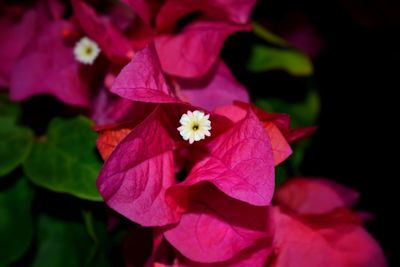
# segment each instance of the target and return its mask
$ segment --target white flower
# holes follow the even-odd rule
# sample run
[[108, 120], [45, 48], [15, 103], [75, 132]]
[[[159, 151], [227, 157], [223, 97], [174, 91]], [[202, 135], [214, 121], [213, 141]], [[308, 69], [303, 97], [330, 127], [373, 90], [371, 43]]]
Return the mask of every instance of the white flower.
[[93, 41], [87, 37], [82, 37], [76, 44], [74, 48], [74, 51], [75, 59], [79, 62], [83, 64], [87, 64], [92, 65], [95, 60], [98, 56], [100, 52], [100, 49], [96, 42]]
[[181, 116], [180, 122], [181, 126], [177, 128], [181, 135], [184, 140], [189, 140], [190, 145], [195, 141], [199, 141], [206, 138], [204, 136], [211, 136], [210, 129], [211, 131], [211, 122], [209, 119], [209, 114], [205, 115], [202, 111], [194, 110], [196, 111], [189, 111]]

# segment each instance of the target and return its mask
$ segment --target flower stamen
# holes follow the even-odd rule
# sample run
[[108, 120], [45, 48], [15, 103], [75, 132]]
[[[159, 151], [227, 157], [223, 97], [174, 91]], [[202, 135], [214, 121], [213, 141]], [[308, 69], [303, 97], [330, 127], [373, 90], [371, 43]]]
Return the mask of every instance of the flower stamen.
[[82, 37], [76, 44], [74, 50], [75, 59], [79, 62], [83, 64], [87, 64], [89, 65], [93, 64], [93, 63], [98, 56], [100, 52], [100, 49], [96, 42], [93, 41], [87, 37]]

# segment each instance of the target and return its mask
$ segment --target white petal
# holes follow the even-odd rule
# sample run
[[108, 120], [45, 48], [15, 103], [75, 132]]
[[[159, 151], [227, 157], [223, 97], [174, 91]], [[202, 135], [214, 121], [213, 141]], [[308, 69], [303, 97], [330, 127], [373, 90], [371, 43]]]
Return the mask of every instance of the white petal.
[[188, 115], [187, 114], [183, 114], [179, 122], [182, 124], [187, 124], [190, 120]]
[[193, 111], [193, 116], [197, 119], [201, 116], [202, 112], [201, 112], [197, 110]]
[[194, 140], [197, 141], [201, 140], [203, 135], [198, 133], [197, 132], [194, 136]]
[[183, 139], [186, 140], [188, 140], [191, 136], [191, 135], [187, 133], [183, 133], [181, 134]]
[[204, 120], [202, 124], [206, 126], [210, 126], [211, 124], [211, 122], [207, 120], [205, 122]]

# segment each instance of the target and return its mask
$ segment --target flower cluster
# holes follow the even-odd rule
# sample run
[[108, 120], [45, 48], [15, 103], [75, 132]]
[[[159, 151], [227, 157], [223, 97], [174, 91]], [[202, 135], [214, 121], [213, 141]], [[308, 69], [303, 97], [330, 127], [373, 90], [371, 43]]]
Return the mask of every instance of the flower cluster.
[[[117, 77], [112, 89], [123, 97], [138, 101], [154, 102], [149, 111], [121, 124], [99, 127], [100, 134], [97, 144], [105, 162], [97, 183], [99, 190], [105, 201], [110, 207], [136, 223], [154, 229], [154, 248], [148, 259], [148, 264], [163, 264], [167, 266], [255, 266], [377, 266], [386, 266], [381, 249], [362, 227], [362, 217], [351, 209], [359, 194], [325, 179], [293, 178], [275, 193], [275, 204], [271, 204], [274, 194], [274, 168], [291, 154], [290, 142], [309, 136], [315, 128], [290, 129], [289, 117], [283, 114], [267, 113], [247, 103], [237, 101], [229, 105], [220, 106], [206, 114], [197, 110], [201, 109], [179, 99], [162, 76], [154, 48], [149, 47], [139, 52]], [[178, 129], [182, 131], [200, 129], [211, 122], [210, 137], [187, 143], [185, 135], [176, 131], [177, 125], [182, 124]], [[135, 248], [135, 233], [127, 237], [127, 244]], [[146, 73], [141, 73], [140, 78], [131, 78], [130, 74], [139, 72], [146, 65]], [[127, 257], [128, 263], [139, 259], [140, 255]]]
[[[0, 30], [4, 38], [0, 48], [0, 87], [10, 88], [10, 97], [14, 100], [23, 100], [38, 94], [50, 94], [66, 104], [90, 108], [94, 114], [108, 93], [103, 91], [110, 88], [116, 75], [121, 69], [139, 51], [150, 44], [155, 47], [162, 66], [162, 71], [168, 74], [179, 89], [181, 98], [210, 109], [221, 104], [226, 104], [236, 99], [248, 101], [247, 91], [232, 79], [230, 72], [218, 56], [225, 39], [234, 32], [251, 29], [247, 23], [250, 11], [255, 1], [218, 2], [210, 1], [194, 1], [190, 3], [183, 1], [170, 1], [160, 4], [155, 1], [131, 1], [112, 3], [98, 3], [106, 12], [101, 13], [83, 0], [71, 0], [73, 14], [68, 13], [68, 6], [57, 0], [38, 1], [34, 6], [4, 6], [6, 16], [0, 20]], [[105, 111], [101, 113], [99, 120], [103, 120]], [[208, 101], [211, 96], [215, 99]]]
[[[322, 178], [292, 178], [276, 190], [274, 169], [292, 154], [291, 143], [309, 137], [314, 131], [315, 127], [291, 128], [289, 115], [267, 112], [251, 104], [248, 92], [235, 78], [227, 66], [219, 57], [224, 41], [234, 32], [252, 30], [248, 20], [255, 0], [152, 0], [94, 1], [72, 0], [67, 4], [57, 0], [42, 0], [30, 5], [4, 6], [6, 16], [0, 19], [0, 30], [3, 40], [0, 44], [0, 86], [8, 89], [12, 100], [21, 101], [39, 94], [49, 94], [65, 104], [84, 108], [96, 124], [95, 129], [98, 133], [97, 148], [105, 162], [97, 178], [97, 188], [107, 206], [137, 224], [126, 234], [124, 244], [126, 266], [260, 266], [283, 267], [385, 267], [386, 263], [380, 247], [362, 226], [363, 215], [350, 209], [359, 196], [356, 192]], [[152, 250], [147, 251], [140, 250], [142, 232], [151, 231]]]

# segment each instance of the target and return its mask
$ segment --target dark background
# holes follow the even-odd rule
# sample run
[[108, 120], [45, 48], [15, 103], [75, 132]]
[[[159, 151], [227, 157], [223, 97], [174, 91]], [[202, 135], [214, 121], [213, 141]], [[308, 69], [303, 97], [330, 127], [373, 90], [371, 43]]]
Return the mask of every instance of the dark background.
[[306, 154], [301, 170], [304, 175], [329, 177], [359, 191], [361, 196], [357, 209], [371, 212], [376, 218], [365, 225], [382, 246], [390, 266], [400, 266], [400, 253], [395, 245], [396, 241], [400, 241], [397, 229], [399, 225], [398, 214], [400, 201], [399, 172], [397, 171], [398, 147], [397, 143], [399, 118], [395, 115], [400, 104], [398, 95], [400, 74], [400, 2], [387, 0], [334, 1], [260, 0], [255, 9], [253, 18], [277, 34], [284, 35], [305, 22], [315, 27], [317, 33], [323, 44], [321, 51], [313, 60], [316, 74], [311, 78], [295, 78], [281, 72], [258, 74], [248, 73], [244, 67], [254, 36], [246, 33], [235, 35], [228, 40], [223, 56], [239, 80], [249, 88], [253, 99], [258, 98], [278, 97], [290, 101], [295, 101], [302, 98], [311, 79], [321, 96], [321, 111], [318, 123], [319, 129], [312, 139], [311, 146]]

